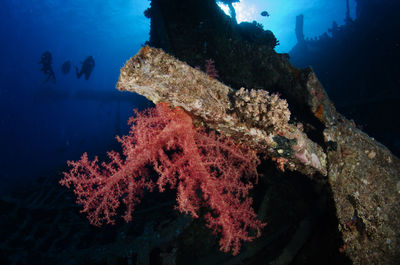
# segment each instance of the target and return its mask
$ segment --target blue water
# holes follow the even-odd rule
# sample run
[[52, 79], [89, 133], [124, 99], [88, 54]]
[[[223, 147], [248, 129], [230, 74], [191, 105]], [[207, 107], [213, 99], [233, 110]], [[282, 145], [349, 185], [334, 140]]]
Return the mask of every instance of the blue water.
[[[29, 183], [33, 178], [61, 168], [67, 160], [76, 160], [84, 151], [88, 151], [91, 157], [110, 148], [115, 142], [114, 138], [116, 134], [125, 134], [128, 129], [126, 122], [133, 108], [145, 108], [149, 103], [140, 96], [124, 94], [116, 91], [115, 86], [123, 63], [136, 53], [149, 37], [150, 20], [144, 17], [143, 12], [151, 2], [147, 0], [93, 0], [89, 1], [77, 0], [1, 0], [0, 5], [0, 143], [1, 150], [0, 159], [0, 188], [5, 188], [14, 183]], [[295, 44], [294, 25], [296, 15], [302, 12], [306, 13], [315, 12], [309, 17], [319, 31], [327, 30], [333, 20], [342, 21], [344, 14], [344, 1], [329, 5], [330, 10], [329, 17], [318, 8], [331, 1], [288, 1], [284, 3], [276, 0], [267, 2], [242, 0], [249, 8], [236, 10], [239, 18], [258, 19], [263, 23], [265, 29], [272, 29], [281, 43], [277, 50], [287, 52]], [[67, 60], [71, 60], [73, 66], [78, 66], [89, 54], [94, 57], [96, 65], [89, 80], [77, 79], [73, 70], [65, 76], [61, 71], [61, 64]], [[51, 51], [53, 59], [53, 67], [57, 80], [56, 84], [43, 82], [46, 77], [40, 70], [39, 60], [44, 51]], [[269, 20], [259, 16], [262, 10], [268, 10], [271, 14]], [[323, 27], [317, 22], [324, 20]], [[311, 25], [309, 34], [313, 34]]]
[[[149, 5], [148, 1], [103, 0], [85, 1], [81, 0], [67, 1], [58, 1], [6, 0], [0, 2], [0, 85], [0, 124], [1, 128], [0, 137], [1, 154], [0, 161], [2, 187], [12, 182], [30, 181], [31, 178], [38, 176], [65, 164], [65, 160], [78, 158], [82, 152], [87, 151], [93, 154], [106, 148], [113, 143], [115, 134], [127, 132], [126, 121], [131, 114], [133, 108], [143, 106], [144, 100], [137, 96], [115, 97], [115, 87], [119, 74], [119, 70], [126, 60], [135, 54], [148, 37], [150, 22], [142, 13]], [[89, 80], [77, 79], [73, 71], [66, 75], [61, 73], [61, 66], [64, 61], [71, 60], [72, 64], [78, 66], [89, 54], [94, 57], [96, 65]], [[44, 82], [46, 76], [40, 71], [41, 67], [38, 63], [42, 54], [46, 49], [52, 53], [54, 70], [57, 80], [56, 84]]]
[[[296, 37], [294, 33], [296, 16], [300, 14], [304, 14], [304, 29], [306, 38], [314, 38], [326, 32], [332, 25], [333, 21], [337, 21], [338, 25], [343, 25], [345, 21], [346, 9], [346, 0], [256, 0], [239, 0], [241, 1], [233, 4], [236, 10], [238, 23], [245, 21], [251, 21], [255, 20], [263, 25], [264, 29], [268, 29], [272, 31], [280, 42], [280, 45], [276, 47], [276, 51], [282, 53], [288, 53], [296, 43]], [[349, 0], [350, 16], [355, 19], [356, 0]], [[224, 11], [229, 15], [229, 9], [225, 5], [220, 4]], [[261, 16], [261, 12], [265, 10], [269, 13], [268, 17]]]

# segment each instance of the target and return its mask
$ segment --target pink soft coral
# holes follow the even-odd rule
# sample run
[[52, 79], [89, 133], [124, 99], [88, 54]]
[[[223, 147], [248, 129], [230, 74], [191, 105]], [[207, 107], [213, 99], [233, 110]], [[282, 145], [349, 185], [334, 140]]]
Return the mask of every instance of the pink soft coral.
[[[200, 206], [210, 210], [204, 217], [208, 226], [216, 233], [221, 233], [220, 246], [225, 253], [232, 249], [234, 256], [239, 252], [242, 241], [250, 241], [259, 236], [261, 228], [265, 225], [257, 219], [255, 212], [251, 207], [252, 200], [248, 195], [249, 191], [253, 186], [249, 178], [257, 178], [256, 167], [259, 161], [253, 151], [242, 146], [236, 144], [230, 139], [207, 132], [203, 129], [194, 127], [191, 116], [179, 107], [171, 111], [166, 104], [158, 104], [155, 109], [150, 109], [141, 113], [136, 112], [136, 117], [130, 118], [131, 128], [130, 134], [117, 139], [123, 146], [123, 158], [117, 152], [108, 152], [111, 162], [98, 165], [97, 156], [93, 161], [89, 161], [86, 152], [78, 162], [67, 162], [72, 168], [59, 183], [69, 188], [74, 185], [74, 191], [77, 196], [77, 203], [83, 205], [82, 212], [86, 212], [91, 223], [98, 226], [105, 222], [114, 223], [112, 217], [116, 215], [116, 211], [122, 201], [126, 208], [124, 219], [129, 222], [132, 218], [132, 212], [143, 196], [145, 189], [152, 190], [156, 185], [162, 193], [168, 183], [171, 188], [177, 188], [177, 208], [182, 212], [190, 214], [194, 218], [198, 217]], [[148, 175], [147, 169], [152, 166], [159, 175], [157, 182], [153, 182]], [[249, 234], [250, 229], [257, 231], [255, 237]]]

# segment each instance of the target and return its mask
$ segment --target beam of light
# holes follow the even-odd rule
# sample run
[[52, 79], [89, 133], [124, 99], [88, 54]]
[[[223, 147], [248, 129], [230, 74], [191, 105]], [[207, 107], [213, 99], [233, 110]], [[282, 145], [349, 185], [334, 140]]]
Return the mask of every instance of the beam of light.
[[[236, 12], [237, 20], [238, 23], [245, 22], [251, 22], [257, 18], [258, 18], [259, 11], [257, 5], [248, 1], [244, 0], [240, 1], [242, 2], [237, 3], [233, 3]], [[230, 16], [230, 12], [228, 6], [219, 2], [217, 3], [219, 6], [228, 16]]]
[[[280, 42], [280, 45], [276, 47], [276, 52], [289, 52], [296, 43], [295, 30], [296, 15], [303, 14], [305, 19], [304, 26], [304, 31], [306, 38], [312, 38], [320, 35], [327, 31], [332, 26], [332, 22], [335, 21], [341, 26], [344, 22], [346, 11], [346, 0], [340, 0], [335, 1], [327, 0], [267, 0], [242, 0], [238, 3], [233, 4], [236, 11], [238, 23], [245, 21], [250, 22], [255, 20], [263, 25], [265, 29], [271, 30]], [[356, 5], [355, 0], [350, 0], [350, 14], [354, 20], [355, 14]], [[229, 16], [229, 8], [225, 5], [219, 3], [219, 7]], [[260, 13], [265, 10], [271, 15], [268, 17], [262, 17]]]

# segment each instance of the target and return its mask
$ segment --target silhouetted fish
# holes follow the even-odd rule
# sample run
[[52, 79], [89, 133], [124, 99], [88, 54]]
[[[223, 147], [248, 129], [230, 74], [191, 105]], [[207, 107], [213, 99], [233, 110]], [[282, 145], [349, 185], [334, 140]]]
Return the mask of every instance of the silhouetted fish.
[[266, 11], [262, 11], [261, 14], [261, 16], [268, 17], [269, 17], [269, 13]]

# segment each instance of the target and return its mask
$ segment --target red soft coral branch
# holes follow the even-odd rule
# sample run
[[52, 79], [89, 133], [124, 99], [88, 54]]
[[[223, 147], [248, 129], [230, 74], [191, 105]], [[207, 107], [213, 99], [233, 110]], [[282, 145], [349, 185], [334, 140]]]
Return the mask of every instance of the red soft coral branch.
[[[70, 188], [73, 184], [78, 203], [83, 205], [83, 212], [87, 213], [89, 221], [99, 227], [103, 222], [114, 223], [113, 217], [122, 202], [126, 209], [124, 219], [130, 222], [135, 206], [141, 201], [145, 190], [153, 190], [156, 185], [161, 192], [168, 186], [177, 189], [177, 209], [197, 219], [200, 207], [206, 207], [210, 212], [204, 216], [208, 227], [215, 233], [221, 233], [220, 246], [224, 252], [232, 250], [234, 255], [239, 253], [242, 241], [250, 241], [259, 236], [262, 228], [265, 224], [258, 220], [254, 211], [251, 207], [252, 201], [248, 196], [249, 191], [253, 186], [251, 179], [257, 180], [257, 165], [259, 161], [255, 153], [246, 147], [236, 144], [228, 138], [209, 133], [203, 129], [194, 127], [191, 116], [180, 108], [171, 109], [165, 104], [158, 104], [156, 108], [137, 113], [129, 121], [132, 125], [129, 134], [118, 139], [123, 149], [123, 157], [115, 152], [108, 152], [109, 163], [104, 162], [99, 166], [97, 157], [89, 162], [87, 154], [83, 154], [80, 161], [69, 161], [70, 170], [59, 183]], [[151, 165], [160, 176], [155, 184], [150, 178], [147, 170]], [[255, 236], [249, 235], [250, 229], [257, 232]]]

